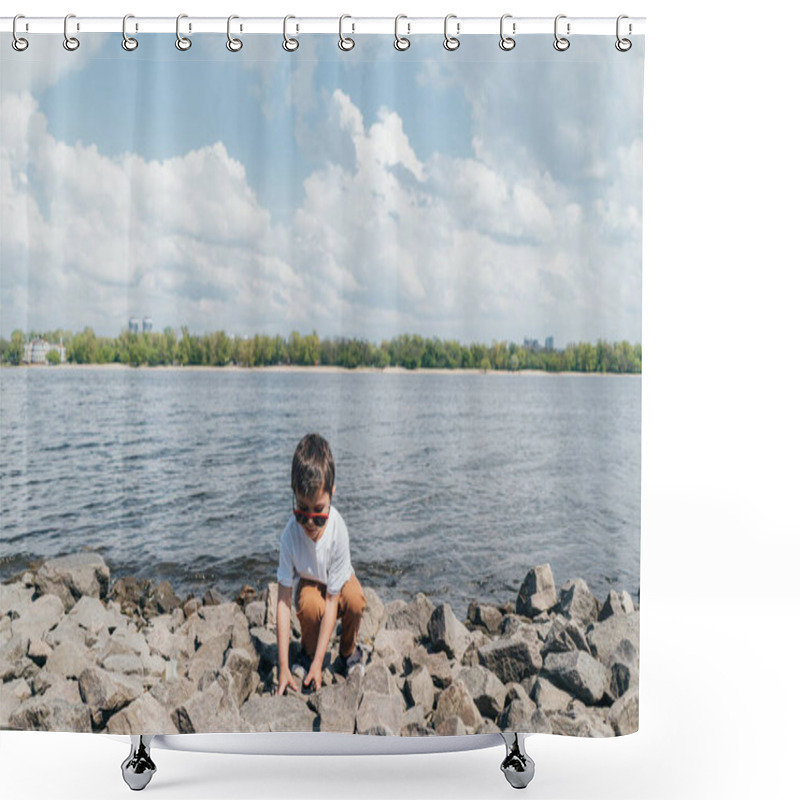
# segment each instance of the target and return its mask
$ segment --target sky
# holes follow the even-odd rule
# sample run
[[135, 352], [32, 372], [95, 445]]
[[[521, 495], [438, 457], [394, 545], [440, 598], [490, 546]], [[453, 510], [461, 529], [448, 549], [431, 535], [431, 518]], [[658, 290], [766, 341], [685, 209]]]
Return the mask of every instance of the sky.
[[250, 36], [238, 54], [227, 51], [223, 34], [196, 35], [189, 51], [177, 51], [173, 34], [142, 34], [137, 51], [124, 51], [118, 34], [84, 34], [78, 51], [66, 52], [61, 35], [37, 35], [25, 53], [2, 47], [0, 58], [0, 335], [9, 338], [12, 330], [93, 329], [99, 335], [117, 336], [131, 317], [151, 316], [155, 330], [186, 325], [195, 333], [224, 330], [230, 335], [317, 333], [322, 337], [357, 336], [377, 342], [403, 332], [484, 343], [553, 336], [556, 345], [601, 339], [641, 342], [643, 36], [627, 54], [614, 50], [614, 36], [576, 36], [567, 52], [555, 52], [551, 36], [525, 36], [510, 53], [499, 49], [497, 35], [464, 36], [459, 50], [446, 52], [439, 36], [416, 36], [409, 51], [396, 52], [390, 35], [360, 35], [349, 53], [338, 50], [336, 36], [305, 34], [296, 53], [285, 53], [277, 35]]

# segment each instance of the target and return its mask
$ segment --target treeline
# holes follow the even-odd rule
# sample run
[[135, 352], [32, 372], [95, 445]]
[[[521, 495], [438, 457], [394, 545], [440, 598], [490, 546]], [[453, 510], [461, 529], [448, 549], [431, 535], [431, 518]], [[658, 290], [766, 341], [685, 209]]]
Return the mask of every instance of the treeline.
[[122, 363], [133, 366], [146, 365], [215, 366], [328, 365], [352, 368], [367, 366], [379, 368], [398, 366], [413, 370], [431, 368], [517, 371], [530, 369], [563, 372], [641, 373], [642, 364], [641, 344], [632, 345], [626, 341], [569, 344], [564, 350], [535, 350], [513, 342], [495, 342], [490, 345], [475, 343], [466, 346], [456, 341], [402, 334], [377, 345], [364, 339], [346, 338], [320, 339], [315, 332], [309, 335], [292, 332], [289, 337], [258, 335], [246, 338], [229, 336], [223, 331], [200, 335], [192, 334], [183, 325], [179, 338], [171, 327], [159, 332], [136, 333], [125, 331], [115, 338], [97, 336], [89, 327], [76, 334], [60, 330], [43, 333], [31, 333], [27, 340], [23, 331], [14, 331], [10, 341], [0, 338], [0, 363], [21, 364], [26, 341], [38, 336], [52, 343], [63, 341], [68, 362], [76, 364]]

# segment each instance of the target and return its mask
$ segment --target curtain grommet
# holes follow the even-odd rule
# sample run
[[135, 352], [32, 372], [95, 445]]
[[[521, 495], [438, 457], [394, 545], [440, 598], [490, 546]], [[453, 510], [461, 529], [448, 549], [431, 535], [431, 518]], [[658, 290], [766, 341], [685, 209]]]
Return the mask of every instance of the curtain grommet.
[[128, 14], [123, 17], [122, 28], [122, 34], [123, 38], [121, 44], [122, 48], [129, 52], [131, 52], [137, 49], [139, 43], [136, 38], [127, 36], [127, 19], [135, 18], [133, 14]]
[[[558, 25], [560, 19], [566, 19], [568, 15], [560, 14], [556, 16], [554, 24], [554, 32], [555, 40], [553, 45], [556, 50], [560, 52], [564, 52], [570, 47], [570, 43], [569, 39], [563, 36], [559, 36]], [[570, 24], [568, 21], [567, 26], [567, 35], [570, 35]]]
[[287, 15], [284, 19], [283, 32], [284, 40], [282, 44], [283, 49], [288, 52], [295, 52], [299, 47], [299, 43], [298, 39], [289, 37], [287, 31], [288, 21], [291, 19], [296, 19], [296, 17], [292, 15]]
[[[397, 51], [404, 51], [409, 49], [411, 45], [410, 39], [399, 35], [399, 20], [402, 18], [407, 19], [406, 15], [402, 14], [395, 17], [395, 37], [394, 46]], [[408, 34], [410, 34], [410, 23], [407, 23]]]
[[71, 18], [76, 18], [76, 14], [66, 14], [64, 22], [64, 36], [63, 47], [70, 52], [77, 50], [80, 45], [80, 41], [75, 37], [68, 36], [68, 20]]
[[[443, 44], [444, 48], [451, 52], [457, 50], [460, 45], [460, 40], [455, 36], [450, 36], [448, 33], [448, 21], [452, 18], [457, 18], [456, 14], [449, 14], [445, 16], [444, 25], [444, 40]], [[457, 23], [456, 31], [459, 32], [460, 28], [460, 23]]]
[[[500, 38], [499, 47], [503, 50], [507, 52], [514, 49], [516, 42], [512, 36], [505, 35], [504, 30], [504, 21], [509, 18], [513, 18], [511, 14], [503, 14], [500, 20]], [[515, 32], [515, 23], [513, 23], [512, 32]]]
[[232, 15], [228, 17], [227, 30], [227, 38], [226, 47], [231, 52], [239, 52], [243, 47], [243, 40], [233, 37], [231, 31], [231, 23], [233, 19], [239, 19], [238, 15]]
[[23, 52], [28, 48], [29, 44], [28, 40], [18, 35], [17, 30], [17, 20], [25, 18], [24, 15], [19, 14], [14, 17], [12, 27], [12, 32], [13, 36], [12, 41], [12, 46], [15, 51], [19, 52]]

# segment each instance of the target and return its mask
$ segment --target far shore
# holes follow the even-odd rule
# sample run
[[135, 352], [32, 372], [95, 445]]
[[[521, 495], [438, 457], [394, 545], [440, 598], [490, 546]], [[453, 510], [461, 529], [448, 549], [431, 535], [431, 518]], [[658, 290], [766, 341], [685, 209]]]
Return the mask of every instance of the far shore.
[[318, 373], [343, 373], [422, 374], [450, 375], [459, 374], [562, 376], [588, 376], [641, 377], [641, 373], [611, 373], [569, 371], [563, 372], [531, 369], [515, 370], [485, 370], [474, 368], [426, 368], [410, 369], [398, 366], [384, 368], [365, 366], [350, 368], [333, 365], [318, 365], [312, 366], [292, 365], [244, 366], [233, 365], [223, 366], [204, 366], [148, 365], [134, 366], [114, 362], [102, 364], [75, 364], [67, 363], [53, 366], [36, 364], [16, 366], [0, 363], [0, 368], [19, 369], [112, 370], [193, 371], [225, 371], [264, 372], [269, 371], [281, 373], [303, 372]]

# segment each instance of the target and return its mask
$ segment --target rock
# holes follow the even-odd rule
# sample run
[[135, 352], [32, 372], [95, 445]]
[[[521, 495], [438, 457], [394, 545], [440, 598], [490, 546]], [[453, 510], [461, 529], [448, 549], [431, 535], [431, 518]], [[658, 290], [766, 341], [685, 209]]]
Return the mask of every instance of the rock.
[[612, 727], [597, 716], [590, 713], [587, 709], [577, 708], [563, 712], [552, 713], [548, 718], [552, 729], [552, 733], [565, 736], [600, 738], [611, 737], [615, 735]]
[[44, 640], [49, 646], [53, 647], [64, 642], [79, 643], [82, 645], [86, 645], [86, 629], [82, 628], [74, 618], [66, 614], [55, 627], [45, 634]]
[[425, 666], [418, 666], [405, 678], [404, 692], [408, 705], [419, 709], [424, 719], [433, 709], [435, 695], [433, 681], [430, 674]]
[[620, 697], [633, 688], [638, 688], [639, 676], [639, 659], [637, 650], [628, 639], [623, 639], [617, 647], [609, 660], [612, 664], [611, 671], [610, 694], [615, 699]]
[[105, 599], [108, 593], [110, 576], [108, 568], [101, 556], [93, 553], [79, 553], [46, 561], [37, 571], [34, 579], [37, 593], [41, 595], [54, 594], [62, 600], [65, 610], [69, 611], [78, 599], [84, 596]]
[[591, 648], [592, 655], [610, 669], [613, 665], [613, 659], [615, 651], [622, 641], [627, 639], [638, 653], [639, 649], [639, 611], [623, 615], [613, 615], [590, 625], [587, 631], [587, 639]]
[[364, 610], [359, 628], [359, 636], [361, 640], [369, 644], [372, 644], [379, 630], [384, 613], [384, 606], [376, 591], [370, 587], [366, 587], [363, 589], [366, 600], [366, 605]]
[[281, 731], [297, 732], [302, 731], [314, 731], [316, 715], [310, 710], [304, 700], [290, 691], [285, 695], [251, 695], [240, 710], [242, 719], [252, 725], [253, 729], [260, 732]]
[[560, 589], [560, 598], [558, 606], [558, 613], [571, 620], [584, 629], [598, 618], [598, 603], [585, 580], [578, 578], [567, 581]]
[[150, 618], [147, 626], [142, 632], [146, 639], [150, 652], [169, 659], [177, 660], [179, 635], [175, 634], [172, 629], [172, 617], [165, 615]]
[[213, 587], [207, 590], [203, 598], [203, 606], [206, 607], [225, 604], [227, 600], [217, 589]]
[[370, 663], [365, 670], [363, 682], [363, 691], [368, 691], [380, 694], [393, 695], [399, 691], [391, 672], [386, 664], [380, 663]]
[[28, 658], [41, 668], [53, 651], [53, 648], [41, 639], [30, 640], [27, 654]]
[[0, 584], [0, 617], [10, 616], [13, 620], [21, 616], [33, 602], [34, 588], [26, 586], [18, 582], [8, 584]]
[[575, 651], [564, 653], [549, 653], [545, 660], [543, 670], [555, 684], [587, 704], [595, 704], [601, 701], [609, 687], [610, 677], [609, 670], [602, 664], [583, 651]]
[[264, 664], [266, 670], [279, 665], [279, 658], [276, 631], [262, 627], [250, 629], [251, 641], [257, 654]]
[[418, 646], [411, 651], [407, 659], [408, 671], [412, 671], [415, 666], [423, 666], [427, 669], [436, 688], [442, 689], [447, 687], [452, 683], [453, 674], [450, 662], [444, 652], [429, 653], [424, 646]]
[[232, 678], [227, 670], [223, 670], [213, 679], [207, 680], [197, 692], [172, 712], [171, 718], [180, 733], [242, 732], [243, 728], [235, 698]]
[[109, 672], [113, 672], [121, 674], [137, 676], [143, 679], [144, 675], [144, 665], [141, 657], [134, 654], [113, 654], [107, 656], [101, 663], [102, 668]]
[[388, 630], [395, 630], [399, 629], [410, 630], [414, 633], [417, 642], [427, 638], [429, 634], [429, 625], [434, 609], [433, 603], [422, 593], [417, 593], [413, 601], [395, 610], [388, 610], [384, 627]]
[[569, 693], [559, 688], [542, 676], [539, 676], [534, 684], [532, 696], [538, 708], [547, 713], [567, 710], [572, 698]]
[[516, 613], [532, 618], [539, 614], [547, 611], [556, 605], [557, 600], [554, 580], [550, 564], [536, 566], [530, 570], [523, 582], [518, 595], [516, 607]]
[[202, 606], [202, 602], [197, 598], [192, 597], [187, 599], [182, 608], [186, 619], [188, 619], [193, 614], [197, 613]]
[[406, 657], [414, 648], [416, 640], [414, 632], [406, 629], [396, 629], [390, 630], [382, 629], [375, 638], [373, 649], [373, 659], [379, 659], [383, 661], [395, 672], [403, 671]]
[[510, 639], [500, 638], [479, 649], [478, 653], [480, 664], [493, 672], [502, 683], [515, 682], [520, 682], [529, 676], [538, 672], [542, 665], [542, 659], [539, 651], [531, 642], [521, 638], [517, 635]]
[[435, 731], [436, 735], [455, 736], [461, 736], [466, 735], [468, 731], [464, 724], [463, 720], [457, 716], [451, 716], [440, 720], [435, 725]]
[[450, 657], [460, 661], [471, 642], [470, 632], [456, 617], [449, 604], [445, 603], [436, 607], [431, 616], [428, 627], [428, 632], [431, 642], [431, 647], [434, 652], [443, 650]]
[[37, 730], [54, 731], [91, 732], [92, 728], [89, 710], [84, 704], [74, 704], [61, 699], [48, 698], [44, 696], [34, 696], [21, 703], [9, 717], [8, 727], [13, 730]]
[[335, 686], [328, 686], [321, 689], [318, 693], [318, 712], [320, 716], [319, 731], [354, 733], [356, 728], [356, 717], [363, 678], [360, 671], [356, 671], [343, 682]]
[[201, 643], [207, 638], [214, 638], [223, 633], [229, 633], [232, 647], [244, 649], [250, 651], [255, 655], [255, 650], [252, 643], [248, 621], [241, 609], [236, 603], [231, 602], [212, 606], [204, 606], [198, 613], [200, 619], [205, 621], [205, 625], [198, 624], [197, 636]]
[[567, 652], [578, 650], [591, 653], [590, 647], [583, 630], [572, 620], [558, 615], [553, 621], [541, 649], [543, 657], [552, 652]]
[[107, 727], [108, 733], [122, 735], [151, 734], [175, 734], [179, 732], [168, 712], [149, 691], [137, 699], [108, 719]]
[[440, 723], [444, 722], [449, 716], [458, 716], [467, 728], [473, 729], [479, 725], [482, 720], [481, 714], [464, 683], [460, 679], [456, 679], [449, 687], [440, 693], [437, 702], [432, 718], [433, 727], [438, 731]]
[[489, 605], [479, 604], [473, 600], [469, 605], [467, 617], [470, 622], [473, 626], [480, 627], [491, 635], [498, 635], [500, 632], [500, 627], [503, 621], [503, 615], [497, 607]]
[[135, 654], [143, 659], [150, 654], [150, 649], [147, 641], [144, 635], [131, 627], [117, 628], [111, 636], [100, 657], [101, 659], [113, 654]]
[[629, 593], [624, 590], [619, 594], [614, 590], [610, 590], [608, 595], [598, 615], [598, 621], [602, 621], [611, 616], [629, 614], [634, 613], [635, 610], [633, 601]]
[[506, 688], [494, 673], [485, 667], [481, 666], [475, 666], [464, 669], [458, 673], [458, 678], [465, 686], [483, 717], [487, 717], [495, 721], [503, 709], [506, 695]]
[[93, 654], [83, 645], [82, 639], [74, 642], [65, 639], [54, 648], [52, 653], [49, 657], [47, 665], [49, 673], [57, 674], [64, 677], [79, 678], [82, 672], [94, 663]]
[[263, 601], [266, 609], [266, 591], [259, 592], [253, 587], [249, 585], [244, 585], [235, 599], [235, 603], [245, 610], [248, 604], [258, 601]]
[[225, 656], [224, 667], [230, 672], [233, 682], [233, 691], [237, 708], [241, 706], [258, 685], [258, 658], [254, 653], [238, 648], [230, 648]]
[[480, 662], [478, 653], [479, 649], [493, 640], [481, 629], [470, 630], [470, 643], [460, 661], [460, 665], [467, 667], [477, 666]]
[[426, 716], [423, 712], [422, 707], [417, 705], [406, 710], [403, 715], [401, 734], [403, 736], [418, 736], [434, 734], [436, 732], [427, 726], [426, 721]]
[[60, 597], [54, 594], [44, 594], [25, 609], [25, 615], [13, 620], [11, 624], [12, 635], [16, 635], [29, 640], [43, 639], [48, 632], [60, 622], [65, 610], [65, 606]]
[[405, 704], [402, 697], [399, 693], [391, 694], [379, 694], [375, 692], [365, 691], [362, 696], [356, 714], [356, 732], [360, 734], [383, 735], [399, 735], [403, 722], [403, 713], [405, 709]]
[[143, 687], [140, 680], [130, 677], [107, 672], [97, 667], [89, 667], [82, 672], [78, 680], [81, 697], [88, 707], [95, 728], [103, 727], [107, 718], [143, 693]]
[[190, 659], [187, 672], [187, 676], [194, 682], [198, 682], [204, 673], [209, 670], [215, 672], [222, 667], [225, 654], [231, 642], [230, 633], [222, 633], [217, 636], [207, 640], [201, 645]]
[[158, 701], [160, 705], [170, 713], [185, 702], [197, 692], [197, 686], [187, 678], [181, 676], [173, 680], [163, 680], [152, 686], [148, 693]]
[[118, 603], [123, 614], [129, 617], [140, 615], [145, 603], [145, 599], [150, 593], [151, 585], [148, 580], [127, 576], [116, 580], [111, 588], [109, 596], [111, 600]]
[[536, 711], [536, 705], [530, 698], [523, 694], [513, 698], [505, 708], [503, 712], [498, 719], [497, 722], [501, 730], [514, 731], [527, 731], [531, 730], [533, 717]]
[[501, 730], [494, 721], [485, 718], [476, 729], [475, 734], [490, 734], [501, 733]]
[[277, 616], [278, 598], [279, 584], [275, 582], [268, 583], [266, 603], [267, 601], [267, 613], [266, 626], [269, 630], [276, 631], [277, 627]]
[[153, 591], [152, 596], [153, 601], [158, 614], [171, 614], [175, 610], [181, 608], [181, 603], [174, 591], [171, 585], [168, 581], [162, 581], [157, 585]]
[[267, 617], [267, 606], [265, 601], [253, 601], [244, 606], [244, 611], [250, 628], [262, 628], [265, 624]]
[[115, 630], [116, 622], [114, 615], [107, 610], [105, 606], [99, 599], [89, 596], [82, 596], [75, 604], [69, 612], [69, 617], [73, 618], [80, 627], [93, 634], [97, 634], [102, 630]]
[[615, 734], [619, 736], [637, 732], [639, 727], [639, 696], [637, 687], [628, 691], [615, 701], [608, 713], [608, 722], [613, 727]]

